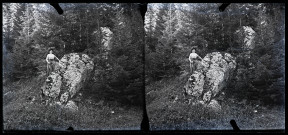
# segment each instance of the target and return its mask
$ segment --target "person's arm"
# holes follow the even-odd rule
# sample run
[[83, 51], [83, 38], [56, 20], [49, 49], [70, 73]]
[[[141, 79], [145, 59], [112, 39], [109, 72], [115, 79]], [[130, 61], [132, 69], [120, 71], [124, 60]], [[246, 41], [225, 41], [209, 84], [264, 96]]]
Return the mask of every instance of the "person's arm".
[[57, 55], [54, 55], [57, 60], [60, 61], [57, 56], [56, 58], [56, 56]]
[[190, 64], [192, 62], [191, 59], [191, 55], [190, 53], [188, 60], [189, 58]]
[[202, 60], [204, 60], [198, 55], [197, 53], [198, 58]]
[[46, 61], [49, 65], [48, 56], [48, 54], [46, 57]]

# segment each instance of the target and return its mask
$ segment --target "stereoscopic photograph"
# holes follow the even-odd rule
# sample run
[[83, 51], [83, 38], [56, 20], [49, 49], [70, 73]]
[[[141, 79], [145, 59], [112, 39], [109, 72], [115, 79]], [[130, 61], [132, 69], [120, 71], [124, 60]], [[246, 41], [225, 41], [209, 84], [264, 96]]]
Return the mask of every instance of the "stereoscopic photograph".
[[285, 27], [284, 23], [285, 17], [285, 4], [272, 3], [182, 3], [149, 3], [145, 18], [145, 76], [146, 108], [150, 126], [150, 130], [262, 130], [285, 129], [285, 108], [284, 104], [285, 86]]
[[285, 130], [285, 3], [279, 3], [2, 3], [2, 40], [3, 120], [3, 127], [5, 131], [20, 131], [24, 130], [35, 131], [132, 131], [159, 132], [166, 131], [202, 131], [227, 130], [231, 131], [242, 130]]
[[15, 3], [2, 3], [3, 25], [2, 53], [3, 81], [3, 122], [4, 130], [51, 130], [55, 131], [72, 130], [140, 130], [143, 112], [143, 93], [144, 89], [143, 76], [144, 63], [143, 59], [144, 33], [143, 20], [136, 4], [102, 3]]

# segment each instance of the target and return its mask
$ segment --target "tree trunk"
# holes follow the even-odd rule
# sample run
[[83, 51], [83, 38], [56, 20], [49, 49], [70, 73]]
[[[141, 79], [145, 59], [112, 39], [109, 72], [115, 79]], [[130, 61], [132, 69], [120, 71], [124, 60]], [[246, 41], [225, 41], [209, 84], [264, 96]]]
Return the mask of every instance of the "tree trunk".
[[81, 21], [80, 23], [80, 46], [81, 44], [82, 39], [81, 30]]
[[[232, 53], [232, 47], [231, 36], [233, 33], [231, 30], [231, 26], [229, 24], [229, 34], [230, 32], [229, 37], [229, 43], [230, 49], [230, 53]], [[229, 8], [227, 11], [229, 19], [230, 23], [231, 22], [231, 18], [229, 12]]]
[[221, 35], [222, 39], [222, 45], [224, 42], [224, 31], [223, 20], [222, 22], [222, 31]]
[[84, 13], [86, 13], [86, 43], [87, 47], [89, 47], [88, 44], [88, 24], [87, 20], [88, 22], [87, 15], [88, 10]]
[[[169, 42], [167, 43], [171, 44], [172, 42], [171, 41], [171, 36], [172, 32], [171, 27], [171, 2], [169, 5]], [[169, 47], [171, 47], [170, 50], [171, 55], [173, 51], [172, 48], [173, 48], [172, 45]]]
[[[99, 48], [101, 48], [101, 41], [100, 37], [101, 31], [99, 25], [99, 17], [97, 12], [97, 24], [98, 38], [98, 44]], [[102, 49], [99, 49], [100, 51], [100, 55], [102, 53], [101, 50]]]
[[27, 28], [28, 27], [27, 33], [28, 37], [28, 42], [29, 40], [29, 22], [30, 24], [29, 20], [30, 16], [29, 18], [29, 11], [28, 4], [26, 4], [27, 14], [28, 22], [27, 26], [28, 24]]
[[[27, 31], [27, 36], [28, 34], [27, 39], [28, 37], [27, 41], [24, 41], [28, 44], [30, 39], [29, 38], [29, 34], [30, 26], [29, 28], [30, 22], [29, 9], [29, 7], [27, 3], [26, 5], [26, 11], [27, 9], [26, 13], [27, 11], [27, 16], [28, 20], [27, 27], [28, 28]], [[30, 52], [28, 49], [28, 54], [29, 56]]]

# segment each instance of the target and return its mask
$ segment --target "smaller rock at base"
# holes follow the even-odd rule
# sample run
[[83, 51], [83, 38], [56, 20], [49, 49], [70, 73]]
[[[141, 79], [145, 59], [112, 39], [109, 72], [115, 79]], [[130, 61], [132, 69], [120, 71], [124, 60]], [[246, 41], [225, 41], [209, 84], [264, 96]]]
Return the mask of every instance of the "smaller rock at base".
[[54, 104], [58, 105], [62, 105], [61, 102], [57, 102]]
[[67, 102], [69, 95], [68, 91], [67, 93], [66, 91], [65, 93], [61, 95], [60, 100], [60, 101], [62, 104], [66, 102]]
[[203, 101], [206, 102], [207, 102], [211, 99], [212, 93], [213, 92], [209, 91], [205, 93], [203, 97]]
[[205, 101], [199, 101], [198, 103], [202, 105], [206, 104], [203, 102]]
[[65, 108], [69, 109], [73, 111], [78, 111], [78, 107], [75, 102], [70, 100], [71, 101], [67, 101], [69, 102], [65, 105]]
[[213, 99], [214, 100], [211, 100], [209, 104], [208, 103], [207, 107], [215, 111], [220, 111], [221, 109], [221, 105], [217, 102], [219, 101], [217, 101]]

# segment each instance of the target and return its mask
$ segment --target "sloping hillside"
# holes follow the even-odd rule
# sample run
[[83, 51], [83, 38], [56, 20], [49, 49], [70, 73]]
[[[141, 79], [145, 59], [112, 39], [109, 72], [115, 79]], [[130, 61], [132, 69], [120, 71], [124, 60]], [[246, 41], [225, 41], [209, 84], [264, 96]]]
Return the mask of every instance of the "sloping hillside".
[[[37, 77], [20, 81], [3, 86], [3, 108], [4, 130], [30, 130], [65, 130], [69, 127], [73, 127], [76, 130], [140, 130], [140, 123], [142, 119], [142, 108], [133, 107], [121, 104], [115, 101], [114, 102], [105, 100], [105, 97], [99, 94], [93, 94], [85, 93], [85, 90], [80, 90], [83, 94], [77, 103], [80, 111], [74, 112], [58, 106], [46, 106], [41, 101], [41, 93], [40, 88], [43, 84], [45, 80], [45, 75], [43, 74]], [[99, 90], [99, 93], [104, 93], [103, 91]]]
[[284, 106], [281, 107], [277, 106], [265, 106], [256, 101], [248, 101], [244, 99], [238, 99], [235, 97], [228, 97], [223, 101], [221, 103], [222, 107], [222, 111], [216, 112], [203, 108], [200, 106], [196, 106], [188, 105], [188, 102], [183, 94], [183, 87], [185, 83], [189, 76], [187, 72], [175, 78], [165, 79], [149, 84], [146, 88], [146, 95], [148, 115], [149, 119], [150, 125], [151, 130], [163, 130], [167, 129], [172, 130], [192, 130], [197, 129], [201, 130], [226, 129], [231, 130], [233, 129], [229, 122], [234, 119], [240, 129], [284, 129], [285, 121], [285, 117]]

